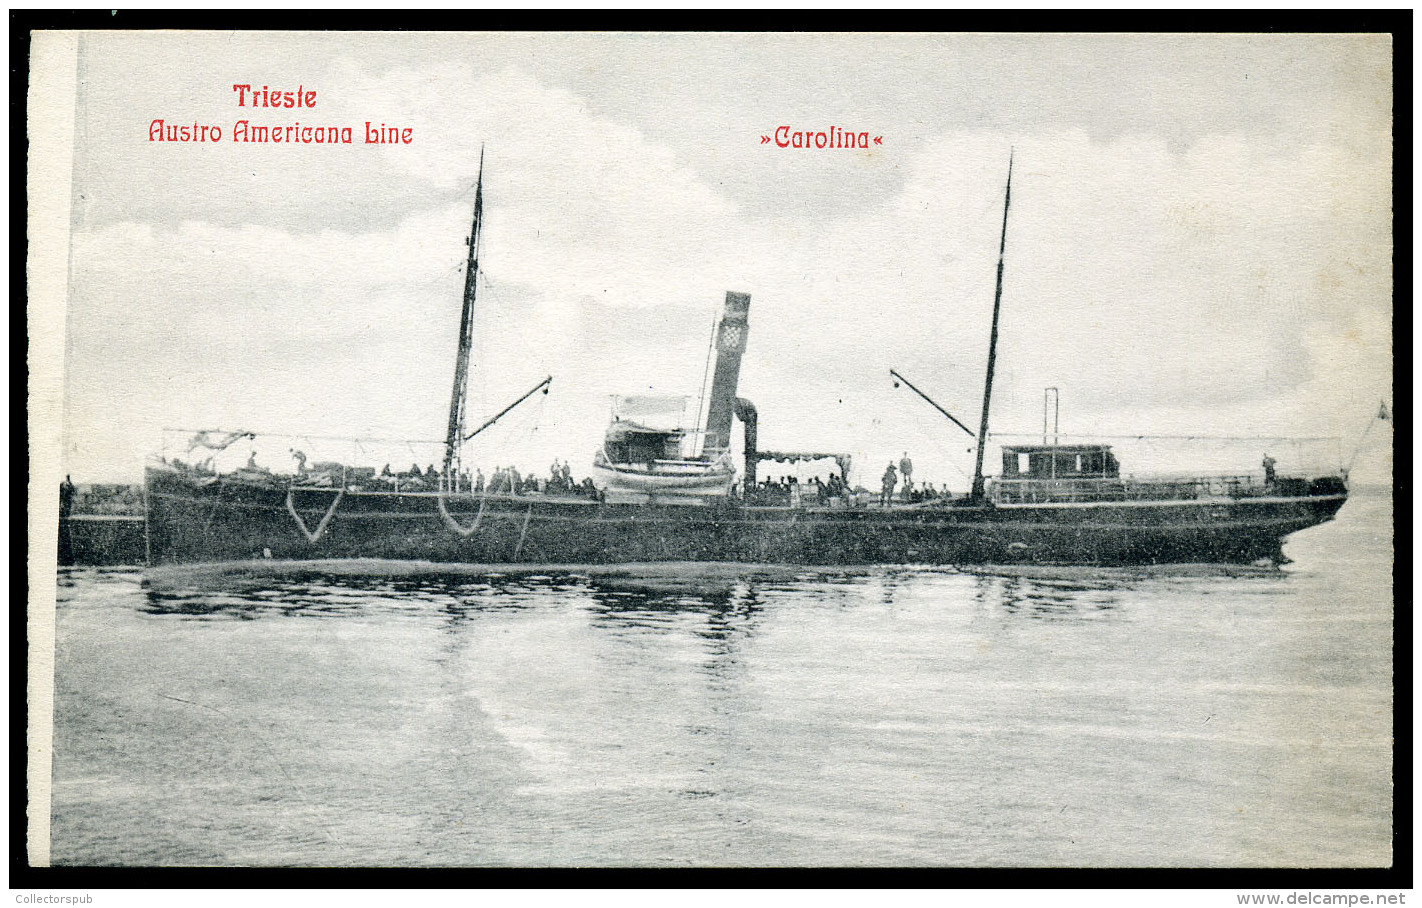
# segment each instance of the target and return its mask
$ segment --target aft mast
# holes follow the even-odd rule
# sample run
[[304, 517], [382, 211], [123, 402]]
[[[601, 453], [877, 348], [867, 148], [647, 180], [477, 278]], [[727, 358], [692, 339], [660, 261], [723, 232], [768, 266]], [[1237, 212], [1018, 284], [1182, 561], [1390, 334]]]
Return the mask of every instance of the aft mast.
[[467, 397], [467, 386], [479, 265], [478, 256], [482, 216], [482, 171], [484, 154], [482, 147], [474, 205], [472, 229], [467, 242], [469, 249], [461, 317], [456, 365], [450, 405], [443, 476], [449, 477], [454, 469], [463, 435]]
[[1010, 193], [1012, 166], [1012, 156], [1010, 152], [999, 260], [997, 269], [996, 288], [992, 320], [982, 409], [971, 498], [974, 502], [981, 502], [985, 496], [985, 482], [983, 472], [985, 448], [988, 436], [989, 413], [994, 375], [996, 350], [998, 336], [1008, 210], [1010, 205]]

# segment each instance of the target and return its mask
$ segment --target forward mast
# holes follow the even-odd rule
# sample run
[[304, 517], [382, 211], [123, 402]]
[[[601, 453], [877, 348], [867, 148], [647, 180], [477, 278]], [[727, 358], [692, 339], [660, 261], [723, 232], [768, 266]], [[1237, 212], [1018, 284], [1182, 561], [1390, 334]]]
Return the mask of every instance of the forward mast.
[[476, 189], [471, 232], [467, 240], [468, 252], [455, 373], [447, 428], [444, 476], [457, 476], [459, 453], [463, 438], [466, 415], [469, 362], [473, 338], [473, 318], [476, 299], [479, 268], [479, 247], [482, 217], [482, 173], [484, 154], [482, 147]]

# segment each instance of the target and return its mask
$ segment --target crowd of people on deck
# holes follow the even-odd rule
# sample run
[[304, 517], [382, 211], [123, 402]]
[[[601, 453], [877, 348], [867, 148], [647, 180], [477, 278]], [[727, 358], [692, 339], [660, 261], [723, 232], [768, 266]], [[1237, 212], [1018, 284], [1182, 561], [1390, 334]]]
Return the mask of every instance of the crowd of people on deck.
[[916, 486], [913, 480], [913, 464], [906, 450], [896, 466], [892, 461], [888, 464], [881, 478], [880, 506], [887, 507], [894, 503], [896, 488], [898, 492], [897, 500], [902, 503], [919, 503], [952, 497], [948, 488], [936, 489], [931, 482]]
[[839, 474], [832, 474], [827, 482], [817, 477], [803, 483], [795, 476], [783, 476], [778, 479], [768, 478], [755, 485], [753, 497], [760, 503], [769, 504], [788, 504], [796, 501], [809, 504], [820, 504], [827, 503], [833, 498], [846, 496], [851, 491]]
[[532, 474], [524, 475], [514, 466], [496, 467], [487, 479], [481, 469], [476, 469], [471, 483], [466, 472], [460, 489], [478, 494], [524, 495], [533, 494], [598, 497], [599, 493], [590, 477], [585, 478], [579, 483], [574, 480], [570, 466], [555, 459], [550, 468], [548, 479], [542, 480]]
[[[554, 459], [547, 479], [521, 473], [516, 466], [496, 466], [487, 478], [481, 468], [462, 471], [452, 480], [431, 463], [422, 470], [415, 462], [407, 470], [395, 472], [388, 463], [377, 473], [373, 468], [351, 467], [323, 461], [308, 466], [306, 453], [293, 449], [290, 454], [296, 462], [296, 474], [303, 485], [352, 488], [367, 491], [390, 491], [411, 492], [449, 490], [464, 493], [519, 496], [533, 494], [585, 497], [601, 501], [602, 495], [590, 477], [575, 481], [570, 464]], [[851, 499], [855, 493], [839, 473], [832, 473], [826, 481], [817, 476], [803, 483], [794, 475], [765, 479], [754, 485], [745, 498], [769, 505], [827, 504], [836, 499]], [[882, 474], [879, 503], [884, 508], [896, 503], [921, 503], [953, 497], [947, 488], [938, 489], [931, 483], [915, 484], [913, 477], [913, 464], [906, 451], [896, 465], [891, 461]], [[279, 478], [266, 467], [258, 465], [255, 450], [239, 473]], [[174, 458], [173, 465], [205, 473], [211, 464], [197, 464], [193, 468]], [[1272, 473], [1273, 461], [1265, 455], [1265, 474]]]
[[[292, 449], [290, 454], [295, 463], [294, 475], [298, 485], [328, 488], [345, 488], [356, 491], [395, 492], [434, 492], [442, 490], [464, 494], [515, 495], [543, 494], [600, 499], [601, 494], [589, 476], [577, 482], [569, 464], [554, 460], [546, 480], [531, 474], [524, 475], [516, 466], [497, 466], [487, 477], [481, 468], [444, 473], [432, 463], [423, 468], [413, 462], [407, 470], [394, 470], [389, 462], [377, 472], [373, 467], [357, 467], [334, 462], [309, 462], [304, 451]], [[290, 482], [293, 474], [277, 473], [258, 463], [256, 451], [252, 451], [245, 464], [230, 474], [249, 482], [279, 484]], [[177, 468], [201, 474], [216, 473], [211, 464], [212, 458], [190, 465], [179, 459], [163, 460]]]
[[515, 465], [497, 466], [486, 476], [482, 468], [475, 468], [472, 474], [466, 470], [459, 473], [453, 483], [433, 465], [429, 465], [422, 473], [416, 464], [408, 471], [392, 475], [388, 464], [377, 478], [392, 485], [397, 484], [400, 491], [436, 491], [440, 489], [478, 495], [556, 495], [597, 498], [600, 494], [589, 476], [580, 482], [575, 481], [570, 465], [555, 460], [545, 480], [531, 473], [525, 475]]
[[[771, 477], [757, 483], [748, 497], [757, 503], [765, 505], [827, 504], [836, 499], [852, 499], [856, 493], [839, 473], [832, 473], [828, 479], [822, 481], [818, 476], [804, 482], [794, 476]], [[898, 464], [890, 463], [883, 474], [879, 504], [886, 507], [896, 503], [919, 503], [952, 498], [951, 492], [946, 488], [935, 488], [934, 483], [915, 483], [913, 479], [913, 464], [906, 451]], [[870, 495], [861, 488], [857, 490], [859, 494]]]

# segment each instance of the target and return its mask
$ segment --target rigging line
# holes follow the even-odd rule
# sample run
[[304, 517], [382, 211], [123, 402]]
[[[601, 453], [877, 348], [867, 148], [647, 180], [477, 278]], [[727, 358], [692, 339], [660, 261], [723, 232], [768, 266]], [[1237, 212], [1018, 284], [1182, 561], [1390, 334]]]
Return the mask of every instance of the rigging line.
[[[716, 329], [718, 321], [718, 312], [713, 308], [713, 316], [708, 344], [708, 351], [703, 369], [703, 381], [698, 402], [694, 425], [699, 430], [702, 424], [702, 411], [706, 404], [706, 394], [715, 342]], [[696, 441], [698, 448], [704, 445], [704, 437]]]
[[[444, 445], [443, 440], [399, 438], [382, 438], [363, 435], [324, 435], [304, 433], [286, 433], [251, 431], [248, 434], [261, 438], [302, 440], [351, 441], [359, 441], [377, 443], [406, 444], [421, 444]], [[165, 427], [160, 431], [179, 433], [192, 433], [202, 431], [224, 431], [211, 429], [205, 430]]]
[[1346, 467], [1344, 468], [1345, 472], [1351, 472], [1363, 445], [1375, 424], [1382, 420], [1375, 418], [1369, 420], [1368, 424], [1355, 446], [1354, 451]]
[[[1285, 442], [1336, 441], [1339, 436], [1273, 436], [1265, 435], [1243, 436], [1213, 435], [1165, 435], [1143, 434], [1075, 434], [1061, 433], [1055, 437], [1066, 438], [1089, 439], [1152, 440], [1205, 440], [1228, 441], [1280, 441]], [[989, 439], [1000, 438], [1040, 438], [1041, 432], [989, 432]]]
[[530, 414], [529, 425], [525, 433], [526, 441], [532, 442], [541, 428], [547, 404], [547, 399], [546, 395], [542, 395], [535, 405]]
[[462, 441], [467, 441], [475, 437], [498, 422], [501, 418], [516, 408], [542, 388], [546, 396], [548, 387], [551, 383], [553, 376], [549, 375], [520, 397], [493, 416], [477, 429], [463, 437]]
[[536, 404], [510, 419], [507, 424], [506, 439], [501, 446], [510, 449], [526, 446], [534, 437], [540, 426], [543, 413], [543, 409], [546, 405], [546, 396], [540, 394]]
[[428, 280], [414, 287], [418, 290], [424, 290], [446, 280], [451, 274], [462, 273], [465, 264], [461, 261], [449, 267], [441, 270], [435, 274]]

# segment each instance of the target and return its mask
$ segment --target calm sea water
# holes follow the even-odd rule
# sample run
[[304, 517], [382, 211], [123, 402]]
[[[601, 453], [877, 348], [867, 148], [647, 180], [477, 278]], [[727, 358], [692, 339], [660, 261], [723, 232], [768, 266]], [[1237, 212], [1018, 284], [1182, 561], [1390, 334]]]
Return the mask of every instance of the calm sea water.
[[1334, 522], [1293, 538], [1286, 569], [1075, 570], [1042, 577], [891, 568], [852, 572], [709, 568], [557, 576], [367, 572], [222, 577], [79, 568], [61, 572], [58, 607], [52, 850], [56, 863], [170, 865], [989, 865], [1382, 866], [1391, 863], [1392, 681], [1391, 499], [1356, 496]]

